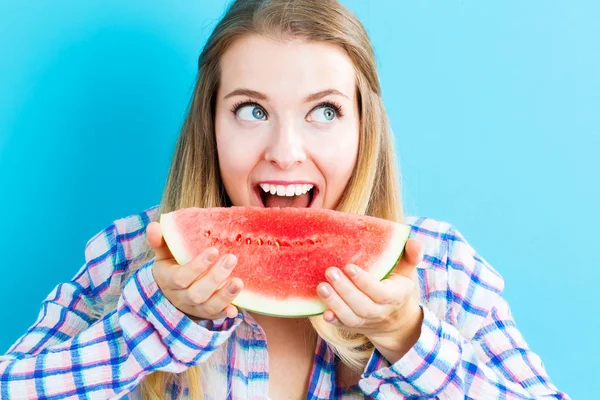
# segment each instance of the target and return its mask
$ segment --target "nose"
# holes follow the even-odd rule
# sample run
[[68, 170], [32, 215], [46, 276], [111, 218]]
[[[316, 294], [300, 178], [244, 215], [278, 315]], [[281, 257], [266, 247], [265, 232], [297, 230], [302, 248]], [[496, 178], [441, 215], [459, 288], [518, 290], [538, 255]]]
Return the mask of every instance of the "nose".
[[306, 160], [306, 153], [302, 139], [301, 133], [290, 124], [279, 123], [274, 128], [270, 136], [270, 141], [265, 152], [265, 160], [281, 169], [286, 170], [293, 166], [301, 163]]

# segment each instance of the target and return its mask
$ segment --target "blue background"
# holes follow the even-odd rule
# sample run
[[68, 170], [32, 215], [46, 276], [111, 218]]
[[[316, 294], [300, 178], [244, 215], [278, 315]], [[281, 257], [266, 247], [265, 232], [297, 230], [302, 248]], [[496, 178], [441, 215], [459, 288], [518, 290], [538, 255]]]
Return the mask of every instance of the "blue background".
[[[598, 286], [600, 275], [598, 256], [600, 145], [600, 3], [593, 1], [501, 1], [402, 2], [350, 0], [343, 2], [359, 15], [372, 37], [378, 59], [386, 103], [395, 133], [404, 181], [403, 194], [407, 212], [444, 220], [456, 226], [479, 252], [507, 279], [506, 293], [521, 331], [533, 349], [541, 355], [553, 381], [574, 398], [592, 398], [591, 383], [600, 381], [599, 357]], [[225, 1], [150, 2], [146, 1], [0, 1], [0, 209], [4, 212], [0, 240], [2, 252], [0, 290], [0, 350], [1, 354], [35, 320], [41, 302], [57, 283], [70, 279], [83, 263], [85, 241], [114, 220], [157, 204], [175, 142], [193, 86], [197, 56], [213, 26], [224, 11]]]

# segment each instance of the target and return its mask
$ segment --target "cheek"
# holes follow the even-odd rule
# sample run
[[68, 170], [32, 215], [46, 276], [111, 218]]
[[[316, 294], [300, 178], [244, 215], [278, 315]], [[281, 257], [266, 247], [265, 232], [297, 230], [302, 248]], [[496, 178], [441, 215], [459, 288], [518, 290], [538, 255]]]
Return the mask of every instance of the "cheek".
[[318, 144], [314, 149], [315, 158], [319, 160], [319, 166], [326, 178], [328, 185], [340, 185], [345, 186], [351, 174], [357, 159], [359, 135], [357, 125], [352, 125], [341, 127], [342, 129], [334, 135], [329, 135], [322, 137]]
[[231, 126], [231, 122], [218, 119], [215, 122], [216, 139], [220, 170], [227, 187], [227, 181], [233, 181], [237, 182], [246, 181], [251, 171], [257, 163], [260, 153], [256, 148], [256, 144], [244, 139], [244, 137], [235, 126]]
[[233, 188], [239, 186], [236, 182], [239, 178], [242, 163], [232, 154], [235, 148], [235, 141], [229, 126], [221, 120], [218, 117], [215, 122], [215, 131], [220, 171], [222, 176], [223, 182], [228, 192]]

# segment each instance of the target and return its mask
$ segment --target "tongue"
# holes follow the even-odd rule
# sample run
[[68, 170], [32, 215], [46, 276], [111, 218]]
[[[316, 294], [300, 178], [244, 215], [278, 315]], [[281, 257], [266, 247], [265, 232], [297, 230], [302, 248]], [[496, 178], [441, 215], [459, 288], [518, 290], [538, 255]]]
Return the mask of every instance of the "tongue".
[[269, 193], [266, 194], [265, 201], [265, 206], [268, 207], [282, 207], [280, 208], [288, 207], [305, 208], [309, 206], [310, 202], [310, 192], [301, 195], [295, 196], [282, 196], [272, 195]]

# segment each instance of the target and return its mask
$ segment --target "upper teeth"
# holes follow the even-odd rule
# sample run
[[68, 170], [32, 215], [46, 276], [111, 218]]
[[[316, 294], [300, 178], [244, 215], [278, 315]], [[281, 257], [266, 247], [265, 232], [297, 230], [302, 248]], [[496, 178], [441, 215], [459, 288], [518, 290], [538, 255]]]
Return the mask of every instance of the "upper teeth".
[[281, 185], [275, 185], [264, 183], [259, 185], [263, 190], [265, 192], [280, 196], [291, 196], [305, 194], [315, 186], [311, 184], [303, 184]]

